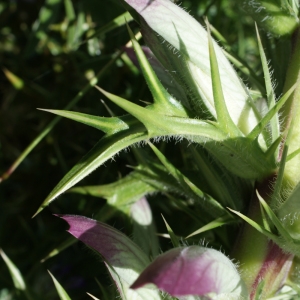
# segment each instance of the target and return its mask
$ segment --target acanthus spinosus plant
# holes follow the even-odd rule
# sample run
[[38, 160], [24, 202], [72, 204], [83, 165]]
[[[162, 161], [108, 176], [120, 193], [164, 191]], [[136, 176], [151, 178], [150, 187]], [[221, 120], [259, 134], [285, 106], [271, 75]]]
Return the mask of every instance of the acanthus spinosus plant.
[[[256, 7], [256, 21], [274, 35], [293, 34], [293, 50], [283, 89], [280, 97], [276, 99], [267, 61], [257, 28], [257, 38], [265, 82], [261, 97], [257, 97], [255, 83], [252, 90], [246, 87], [227, 58], [224, 50], [212, 39], [208, 22], [205, 29], [185, 11], [168, 0], [124, 0], [125, 5], [140, 26], [143, 38], [149, 48], [141, 48], [128, 26], [136, 58], [130, 49], [125, 50], [133, 60], [137, 60], [153, 97], [153, 103], [143, 106], [124, 99], [98, 87], [99, 91], [128, 114], [118, 117], [98, 117], [75, 112], [51, 110], [47, 111], [102, 130], [106, 134], [95, 146], [58, 184], [40, 207], [39, 212], [59, 195], [71, 188], [82, 179], [120, 151], [132, 145], [143, 142], [148, 145], [156, 156], [156, 160], [136, 149], [138, 164], [128, 176], [113, 184], [111, 192], [105, 195], [109, 205], [116, 206], [134, 219], [136, 243], [115, 229], [103, 223], [80, 216], [64, 215], [59, 216], [70, 225], [69, 233], [100, 253], [123, 299], [270, 299], [279, 293], [287, 292], [285, 299], [291, 299], [297, 292], [297, 276], [293, 273], [300, 253], [300, 208], [299, 204], [300, 188], [300, 108], [300, 38], [298, 28], [298, 1], [252, 1], [252, 7], [245, 5], [252, 15]], [[205, 246], [183, 246], [166, 222], [174, 248], [160, 255], [150, 208], [144, 196], [156, 192], [185, 197], [187, 206], [192, 205], [202, 208], [200, 218], [203, 226], [197, 233], [243, 220], [244, 224], [228, 257], [219, 251]], [[190, 156], [198, 174], [189, 176], [174, 166], [168, 159], [151, 141], [171, 139], [188, 141]], [[77, 188], [71, 191], [93, 193], [93, 187]]]

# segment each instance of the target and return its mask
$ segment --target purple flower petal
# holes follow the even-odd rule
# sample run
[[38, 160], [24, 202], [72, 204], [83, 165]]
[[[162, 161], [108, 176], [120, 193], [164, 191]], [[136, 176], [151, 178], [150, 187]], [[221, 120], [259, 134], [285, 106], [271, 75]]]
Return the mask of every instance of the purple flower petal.
[[82, 216], [70, 215], [59, 216], [66, 221], [70, 226], [68, 232], [78, 239], [99, 252], [108, 263], [116, 265], [120, 267], [126, 267], [130, 266], [135, 268], [138, 272], [143, 270], [150, 262], [146, 255], [141, 250], [141, 249], [126, 236], [117, 230], [107, 224], [90, 219]]
[[122, 299], [160, 299], [159, 295], [157, 290], [149, 289], [143, 289], [142, 292], [130, 290], [129, 287], [136, 279], [140, 273], [150, 262], [150, 261], [143, 251], [132, 241], [126, 236], [109, 225], [85, 217], [73, 215], [58, 215], [70, 225], [68, 232], [75, 237], [100, 253], [104, 259], [107, 267], [118, 288], [121, 295]]
[[222, 253], [215, 250], [197, 246], [193, 246], [185, 248], [177, 248], [169, 251], [156, 258], [142, 273], [130, 288], [136, 289], [150, 283], [155, 284], [158, 288], [167, 292], [171, 295], [176, 297], [190, 295], [194, 295], [203, 296], [209, 294], [214, 294], [218, 295], [225, 294], [234, 294], [238, 296], [245, 293], [244, 286], [238, 273], [233, 263]]

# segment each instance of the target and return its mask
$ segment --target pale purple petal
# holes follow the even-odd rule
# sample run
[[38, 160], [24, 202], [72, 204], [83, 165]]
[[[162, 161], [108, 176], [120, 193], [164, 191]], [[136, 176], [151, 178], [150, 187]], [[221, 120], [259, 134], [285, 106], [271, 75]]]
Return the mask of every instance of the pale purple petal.
[[188, 295], [194, 295], [203, 296], [211, 293], [216, 295], [225, 294], [235, 294], [240, 295], [245, 292], [240, 276], [232, 262], [223, 254], [215, 250], [197, 246], [173, 249], [165, 253], [158, 257], [147, 267], [133, 284], [131, 288], [136, 289], [150, 283], [155, 284], [158, 288], [167, 292], [171, 295], [176, 297]]
[[160, 299], [158, 291], [153, 289], [141, 289], [141, 291], [134, 291], [128, 288], [136, 279], [140, 273], [150, 262], [148, 258], [145, 254], [136, 244], [123, 234], [109, 225], [81, 216], [71, 215], [58, 215], [70, 225], [68, 232], [81, 241], [101, 254], [105, 261], [105, 263], [119, 291], [122, 299], [138, 299], [140, 300], [145, 299], [149, 300], [156, 299]]

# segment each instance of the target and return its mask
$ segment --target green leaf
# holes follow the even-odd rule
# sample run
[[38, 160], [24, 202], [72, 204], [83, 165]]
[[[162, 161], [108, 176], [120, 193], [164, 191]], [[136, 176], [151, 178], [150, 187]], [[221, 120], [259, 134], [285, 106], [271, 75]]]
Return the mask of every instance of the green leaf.
[[286, 162], [287, 162], [297, 156], [300, 152], [300, 148], [296, 150], [288, 155], [287, 154]]
[[144, 128], [141, 124], [134, 124], [128, 129], [117, 133], [112, 136], [108, 135], [104, 136], [94, 147], [94, 148], [87, 153], [65, 176], [52, 191], [44, 201], [37, 211], [34, 216], [35, 216], [48, 205], [57, 197], [80, 181], [106, 161], [108, 159], [112, 157], [120, 151], [125, 148], [133, 144], [143, 140], [147, 138], [147, 134]]
[[[259, 283], [257, 287], [255, 296], [255, 300], [260, 300], [263, 298], [261, 298], [263, 291], [264, 286], [265, 284], [265, 280], [262, 279]], [[271, 300], [270, 298], [269, 300]]]
[[265, 86], [261, 84], [260, 79], [255, 73], [251, 67], [249, 67], [248, 63], [240, 57], [239, 57], [234, 53], [233, 52], [229, 42], [226, 39], [212, 24], [209, 24], [209, 28], [212, 34], [221, 45], [224, 49], [224, 54], [228, 59], [235, 67], [249, 78], [249, 81], [253, 83], [258, 88], [261, 93], [265, 93]]
[[163, 115], [151, 110], [151, 106], [144, 108], [129, 101], [105, 91], [99, 87], [96, 88], [105, 95], [109, 99], [117, 105], [132, 115], [145, 125], [148, 131], [148, 138], [167, 135], [179, 136], [180, 137], [185, 135], [188, 139], [190, 135], [196, 141], [203, 142], [205, 138], [210, 138], [217, 140], [224, 139], [227, 135], [210, 123], [200, 120], [187, 118], [173, 117]]
[[184, 238], [187, 239], [193, 236], [218, 227], [229, 224], [230, 223], [234, 220], [233, 219], [231, 216], [226, 215], [218, 218], [214, 220], [190, 234], [186, 237]]
[[256, 179], [260, 179], [271, 174], [274, 170], [276, 166], [274, 161], [266, 161], [266, 158], [258, 143], [247, 138], [240, 137], [232, 138], [228, 138], [227, 134], [220, 129], [216, 123], [212, 122], [207, 122], [195, 119], [187, 118], [171, 117], [156, 113], [150, 110], [149, 107], [144, 108], [105, 91], [97, 87], [103, 94], [116, 104], [131, 114], [143, 123], [147, 129], [148, 133], [148, 138], [154, 138], [162, 136], [173, 136], [179, 138], [185, 138], [192, 142], [202, 143], [209, 152], [215, 157], [227, 168], [235, 174], [243, 178]]
[[52, 274], [48, 269], [48, 272], [50, 275], [53, 281], [58, 294], [60, 299], [63, 300], [71, 300], [71, 299], [67, 293], [64, 289]]
[[247, 138], [241, 137], [237, 138], [231, 138], [227, 139], [222, 142], [214, 142], [208, 141], [204, 144], [204, 148], [208, 150], [211, 155], [215, 158], [230, 171], [234, 174], [242, 178], [249, 179], [254, 179], [259, 180], [268, 176], [269, 176], [276, 171], [276, 164], [273, 159], [268, 161], [265, 154], [262, 150], [259, 144], [257, 139], [253, 141]]
[[268, 219], [266, 215], [265, 211], [261, 203], [259, 203], [260, 205], [260, 210], [262, 218], [263, 225], [266, 230], [270, 232], [272, 231], [271, 228], [270, 224], [268, 223]]
[[[215, 116], [207, 108], [203, 101], [199, 100], [204, 96], [206, 96], [204, 92], [201, 93], [201, 89], [198, 84], [197, 76], [193, 76], [191, 73], [189, 63], [178, 51], [170, 45], [164, 42], [161, 37], [156, 34], [151, 28], [144, 24], [143, 27], [143, 38], [165, 70], [172, 70], [168, 72], [171, 84], [180, 87], [185, 95], [185, 97], [177, 98], [181, 100], [184, 106], [188, 108], [192, 117], [197, 117], [203, 119], [215, 120]], [[215, 110], [212, 107], [211, 110]], [[182, 48], [184, 48], [183, 44]]]
[[172, 229], [169, 225], [165, 219], [163, 215], [161, 215], [162, 217], [168, 232], [169, 236], [170, 236], [173, 247], [174, 248], [179, 247], [180, 245], [179, 239], [174, 233]]
[[[158, 0], [150, 2], [146, 0], [140, 1], [125, 0], [135, 12], [134, 17], [136, 16], [141, 25], [143, 37], [146, 43], [166, 69], [170, 70], [177, 83], [183, 86], [186, 90], [189, 99], [189, 103], [187, 107], [192, 108], [197, 116], [201, 118], [206, 115], [206, 119], [211, 119], [216, 118], [216, 114], [211, 84], [211, 74], [208, 49], [208, 41], [207, 34], [202, 26], [185, 11], [170, 1]], [[227, 108], [233, 121], [240, 129], [246, 135], [257, 122], [248, 100], [248, 95], [245, 87], [240, 80], [219, 46], [214, 42], [215, 50], [219, 65], [220, 77]], [[238, 125], [242, 117], [243, 121], [242, 128]], [[247, 119], [243, 118], [245, 111], [247, 111], [248, 115]]]
[[231, 137], [241, 136], [241, 133], [237, 127], [232, 120], [227, 108], [225, 100], [223, 93], [222, 87], [219, 70], [218, 63], [212, 40], [210, 33], [208, 21], [206, 21], [207, 25], [208, 35], [208, 41], [209, 51], [210, 65], [211, 73], [212, 85], [214, 104], [216, 112], [217, 117], [217, 121], [220, 127]]
[[291, 36], [299, 25], [298, 13], [298, 9], [291, 13], [292, 9], [288, 4], [288, 8], [284, 3], [288, 2], [285, 0], [279, 0], [273, 1], [265, 0], [255, 1], [256, 2], [249, 1], [245, 1], [243, 7], [244, 16], [240, 15], [241, 18], [248, 17], [246, 18], [252, 17], [259, 25], [259, 26], [264, 28], [268, 35], [273, 36], [285, 36], [283, 35]]
[[[262, 64], [264, 75], [266, 89], [267, 95], [267, 101], [269, 110], [274, 107], [276, 102], [275, 100], [275, 96], [274, 91], [272, 86], [271, 77], [269, 70], [268, 64], [263, 48], [259, 34], [259, 32], [256, 24], [256, 30], [259, 49]], [[277, 114], [274, 114], [274, 115], [270, 121], [271, 135], [271, 139], [266, 139], [267, 145], [269, 142], [269, 144], [275, 141], [279, 136], [280, 132], [279, 123], [279, 119]], [[278, 150], [275, 154], [276, 158], [278, 154]]]
[[26, 290], [26, 285], [22, 275], [20, 271], [15, 265], [7, 256], [1, 248], [0, 250], [0, 254], [6, 265], [9, 271], [13, 281], [15, 288], [19, 290], [24, 291]]
[[241, 213], [236, 211], [229, 208], [228, 208], [231, 212], [237, 215], [245, 221], [259, 232], [261, 233], [270, 239], [276, 242], [280, 241], [279, 240], [279, 238], [275, 235], [268, 231], [263, 227], [251, 219]]
[[76, 17], [75, 12], [72, 1], [68, 0], [64, 0], [65, 9], [67, 18], [69, 22], [74, 21]]
[[6, 265], [8, 269], [10, 274], [13, 281], [14, 286], [16, 289], [21, 291], [26, 299], [29, 300], [34, 300], [29, 292], [24, 279], [20, 271], [16, 266], [8, 257], [1, 248], [0, 250], [0, 254]]
[[135, 38], [133, 33], [128, 25], [127, 26], [131, 40], [136, 54], [141, 68], [144, 76], [147, 82], [151, 92], [154, 99], [154, 103], [155, 103], [153, 107], [156, 111], [166, 113], [164, 114], [176, 116], [186, 117], [187, 115], [184, 109], [181, 104], [172, 97], [163, 86], [157, 77], [143, 51], [141, 47]]
[[292, 130], [288, 133], [288, 136], [286, 140], [285, 139], [285, 143], [283, 146], [282, 155], [281, 153], [281, 158], [278, 171], [277, 176], [273, 190], [271, 205], [273, 207], [275, 207], [277, 205], [278, 201], [280, 198], [281, 191], [284, 180], [286, 160], [289, 147], [289, 140], [291, 135], [290, 134], [290, 133]]
[[209, 210], [206, 212], [210, 211], [211, 216], [215, 216], [217, 214], [227, 214], [227, 211], [214, 199], [208, 195], [204, 193], [193, 183], [176, 168], [169, 162], [166, 158], [152, 143], [148, 142], [149, 145], [157, 156], [161, 162], [166, 168], [171, 175], [175, 178], [182, 187], [185, 192], [188, 193], [192, 192], [195, 195], [207, 203], [205, 204], [208, 205], [212, 208]]
[[[265, 154], [266, 160], [269, 161], [274, 161], [274, 159], [275, 155], [274, 154], [277, 150], [280, 144], [282, 143], [283, 137], [280, 135], [269, 147], [266, 151]], [[276, 162], [277, 160], [277, 159], [275, 160]]]
[[[180, 84], [176, 84], [175, 80], [170, 73], [159, 61], [152, 52], [149, 47], [143, 46], [142, 49], [146, 56], [148, 61], [153, 69], [159, 80], [167, 92], [182, 103], [182, 105], [186, 105], [188, 102], [188, 100], [185, 89]], [[136, 67], [140, 66], [139, 65], [138, 61], [133, 49], [126, 46], [125, 51], [128, 55]], [[195, 116], [189, 109], [189, 116]]]
[[70, 111], [58, 110], [44, 109], [40, 109], [40, 110], [52, 113], [84, 124], [95, 128], [104, 132], [108, 134], [112, 134], [119, 131], [128, 129], [131, 126], [126, 123], [132, 124], [137, 121], [133, 117], [129, 116], [125, 116], [120, 118], [114, 117], [109, 118], [107, 117], [100, 117], [92, 115], [75, 112]]
[[[225, 206], [229, 206], [236, 209], [237, 205], [240, 208], [241, 201], [239, 200], [243, 197], [242, 193], [248, 188], [241, 181], [239, 178], [239, 182], [236, 181], [238, 180], [226, 172], [222, 166], [213, 161], [211, 157], [208, 157], [200, 147], [196, 150], [193, 145], [189, 145], [187, 150], [191, 150], [193, 162], [197, 169], [198, 173], [203, 174], [203, 180], [201, 177], [201, 181], [208, 191], [209, 194]], [[239, 199], [237, 202], [237, 198]]]
[[[260, 121], [247, 136], [247, 137], [251, 139], [255, 139], [263, 130], [265, 127], [272, 119], [283, 106], [289, 98], [290, 96], [294, 91], [296, 87], [296, 83], [284, 94], [276, 104], [272, 105], [272, 106], [266, 114]], [[278, 140], [279, 134], [276, 139], [272, 139], [273, 142], [275, 142], [277, 138]]]
[[157, 189], [151, 185], [143, 181], [143, 177], [138, 171], [134, 171], [125, 177], [115, 182], [108, 184], [104, 185], [90, 186], [82, 186], [73, 188], [68, 192], [71, 192], [94, 196], [97, 197], [105, 198], [108, 204], [124, 212], [129, 213], [130, 206], [133, 204], [144, 196], [148, 194], [156, 191]]
[[289, 233], [288, 232], [284, 227], [281, 222], [277, 217], [272, 210], [268, 205], [264, 199], [259, 195], [258, 191], [256, 191], [257, 196], [259, 200], [267, 214], [271, 221], [277, 229], [278, 231], [286, 241], [292, 242], [293, 240]]

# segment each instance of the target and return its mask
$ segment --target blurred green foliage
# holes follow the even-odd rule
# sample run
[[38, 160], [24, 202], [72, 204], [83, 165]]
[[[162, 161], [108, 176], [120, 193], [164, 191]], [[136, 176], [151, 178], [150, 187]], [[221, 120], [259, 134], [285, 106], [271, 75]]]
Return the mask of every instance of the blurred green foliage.
[[[0, 2], [0, 60], [2, 68], [1, 75], [0, 130], [0, 174], [4, 173], [53, 118], [50, 114], [40, 111], [35, 108], [63, 109], [110, 60], [119, 52], [129, 39], [126, 27], [110, 22], [125, 12], [118, 0], [105, 1], [61, 0], [11, 0]], [[113, 300], [116, 292], [103, 265], [98, 258], [80, 244], [75, 244], [45, 262], [40, 262], [49, 252], [69, 238], [65, 231], [66, 227], [54, 217], [52, 213], [69, 213], [94, 217], [104, 205], [104, 200], [81, 194], [65, 194], [35, 218], [30, 218], [47, 195], [68, 170], [97, 142], [101, 135], [98, 130], [67, 120], [62, 120], [33, 150], [10, 176], [0, 184], [0, 246], [23, 274], [32, 299], [57, 299], [57, 294], [47, 270], [48, 268], [73, 299], [87, 299], [86, 291], [103, 299], [102, 286], [108, 286]], [[234, 2], [229, 0], [187, 1], [180, 4], [202, 23], [204, 14], [224, 38], [223, 47], [231, 53], [247, 62], [263, 83], [253, 20], [249, 17], [241, 15]], [[143, 78], [125, 59], [118, 58], [101, 78], [98, 84], [105, 89], [132, 101], [151, 101], [151, 97]], [[189, 235], [184, 225], [190, 221], [190, 217], [180, 205], [180, 201], [171, 201], [172, 197], [160, 196], [150, 198], [159, 232], [166, 232], [160, 213], [162, 212], [171, 227], [177, 235]], [[123, 177], [132, 170], [127, 165], [135, 165], [133, 152], [121, 152], [116, 160], [107, 163], [83, 181], [81, 185], [107, 184]], [[264, 43], [273, 68], [278, 90], [282, 90], [284, 74], [286, 69], [288, 55], [281, 55], [289, 50], [289, 44], [272, 38], [264, 38]], [[109, 112], [101, 101], [101, 96], [97, 90], [91, 88], [71, 110], [103, 116], [110, 116]], [[0, 260], [0, 299], [24, 299], [24, 295], [15, 289], [5, 263]], [[178, 166], [183, 165], [193, 167], [184, 150], [185, 143], [172, 145], [162, 142], [160, 147], [165, 149], [169, 159]], [[120, 212], [108, 221], [117, 228], [131, 235], [131, 226]], [[116, 115], [123, 114], [119, 108], [109, 102], [109, 109]], [[161, 247], [169, 247], [169, 242], [161, 238]], [[137, 32], [138, 26], [132, 22], [131, 27]], [[198, 229], [196, 222], [188, 230]], [[210, 242], [210, 233], [202, 236]], [[196, 237], [194, 241], [198, 243], [200, 238]]]

